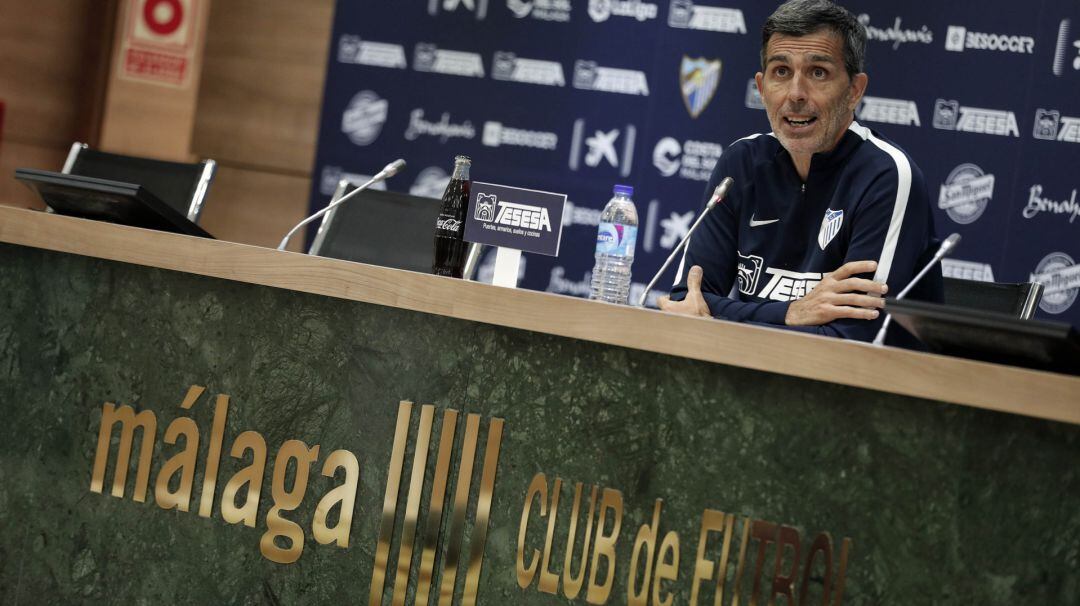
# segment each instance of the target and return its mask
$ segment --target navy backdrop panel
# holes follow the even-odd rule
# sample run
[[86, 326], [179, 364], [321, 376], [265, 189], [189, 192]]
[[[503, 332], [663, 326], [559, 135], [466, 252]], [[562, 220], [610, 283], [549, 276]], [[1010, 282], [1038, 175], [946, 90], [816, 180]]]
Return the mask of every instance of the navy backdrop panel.
[[[473, 157], [473, 179], [569, 194], [559, 257], [525, 255], [524, 287], [568, 294], [587, 295], [598, 216], [615, 183], [634, 185], [640, 223], [633, 293], [638, 294], [700, 210], [705, 180], [718, 155], [735, 139], [770, 128], [751, 85], [759, 64], [760, 27], [776, 3], [745, 0], [411, 0], [404, 2], [337, 1], [311, 198], [312, 211], [325, 206], [339, 177], [362, 179], [398, 156], [408, 160], [408, 169], [388, 182], [388, 188], [439, 198], [457, 153]], [[857, 119], [902, 145], [923, 169], [936, 209], [938, 234], [962, 233], [962, 246], [945, 267], [946, 275], [997, 281], [1043, 281], [1047, 290], [1037, 315], [1080, 325], [1080, 199], [1080, 4], [1073, 0], [889, 1], [851, 0], [846, 4], [867, 28], [869, 89]]]

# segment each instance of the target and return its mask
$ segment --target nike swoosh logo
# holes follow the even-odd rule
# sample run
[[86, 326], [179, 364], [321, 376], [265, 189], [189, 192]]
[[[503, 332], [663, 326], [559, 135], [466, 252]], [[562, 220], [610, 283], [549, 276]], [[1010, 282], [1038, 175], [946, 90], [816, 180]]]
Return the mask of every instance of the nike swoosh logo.
[[749, 222], [751, 228], [755, 227], [771, 224], [779, 221], [779, 219], [763, 220], [755, 220], [753, 214]]

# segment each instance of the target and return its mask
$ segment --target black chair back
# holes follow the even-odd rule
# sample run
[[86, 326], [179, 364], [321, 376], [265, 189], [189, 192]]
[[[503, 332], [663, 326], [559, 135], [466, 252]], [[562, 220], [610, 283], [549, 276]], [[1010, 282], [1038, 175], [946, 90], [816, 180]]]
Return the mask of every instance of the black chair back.
[[[440, 200], [387, 191], [367, 190], [326, 214], [310, 249], [309, 254], [426, 273], [431, 273], [434, 258], [434, 241], [435, 227], [441, 205]], [[353, 189], [339, 188], [339, 194], [334, 194], [335, 201]]]
[[64, 172], [71, 174], [137, 184], [143, 187], [193, 222], [197, 221], [215, 166], [212, 159], [196, 163], [185, 163], [157, 160], [111, 153], [91, 149], [81, 144], [76, 144], [73, 148]]
[[1006, 314], [1022, 319], [1031, 319], [1041, 297], [1042, 285], [1038, 283], [1008, 283], [986, 282], [954, 278], [944, 278], [945, 304]]

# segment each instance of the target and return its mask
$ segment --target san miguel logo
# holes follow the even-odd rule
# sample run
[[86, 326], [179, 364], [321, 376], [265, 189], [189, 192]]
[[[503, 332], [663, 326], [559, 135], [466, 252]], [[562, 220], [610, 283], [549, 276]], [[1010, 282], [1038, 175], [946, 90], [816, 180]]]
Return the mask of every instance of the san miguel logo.
[[717, 89], [721, 75], [722, 62], [718, 60], [708, 60], [704, 58], [691, 58], [684, 55], [681, 62], [679, 79], [681, 93], [685, 106], [691, 117], [696, 119], [706, 108], [712, 99]]

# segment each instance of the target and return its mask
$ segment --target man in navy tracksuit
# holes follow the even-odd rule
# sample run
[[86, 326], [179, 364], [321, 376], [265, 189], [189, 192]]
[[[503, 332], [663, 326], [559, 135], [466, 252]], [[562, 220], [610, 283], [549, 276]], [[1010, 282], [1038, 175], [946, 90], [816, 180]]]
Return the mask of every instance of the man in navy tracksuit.
[[865, 91], [868, 79], [863, 69], [866, 40], [864, 27], [846, 10], [827, 0], [791, 0], [780, 7], [766, 22], [763, 32], [762, 71], [755, 76], [773, 132], [737, 140], [721, 155], [706, 190], [708, 197], [723, 177], [733, 177], [734, 184], [726, 199], [710, 212], [689, 242], [670, 297], [659, 302], [665, 311], [790, 327], [807, 332], [870, 341], [881, 326], [884, 293], [901, 291], [920, 269], [919, 263], [933, 236], [933, 219], [922, 173], [902, 150], [876, 133], [852, 120], [854, 111]]

